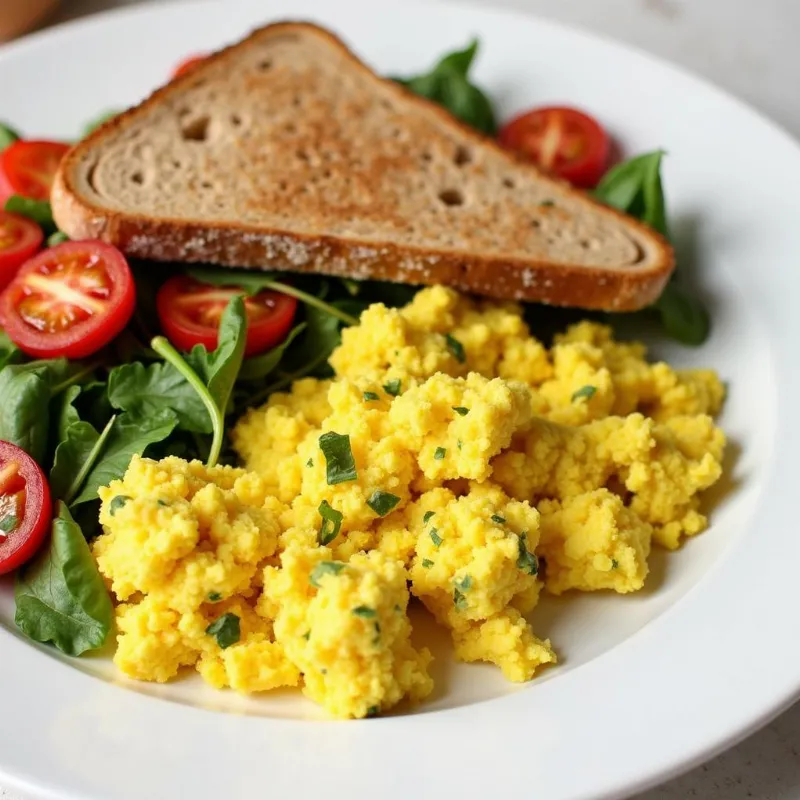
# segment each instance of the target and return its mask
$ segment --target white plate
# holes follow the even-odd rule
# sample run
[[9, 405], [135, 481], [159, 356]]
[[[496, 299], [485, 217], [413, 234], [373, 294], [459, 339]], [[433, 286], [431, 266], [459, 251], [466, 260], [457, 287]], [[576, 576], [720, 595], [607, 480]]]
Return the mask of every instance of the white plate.
[[[0, 686], [3, 690], [0, 760], [3, 781], [24, 790], [59, 798], [219, 798], [286, 797], [381, 798], [498, 796], [555, 800], [620, 797], [684, 770], [763, 724], [800, 694], [799, 580], [800, 542], [794, 519], [800, 416], [792, 411], [800, 394], [800, 318], [795, 299], [800, 289], [800, 226], [797, 221], [800, 150], [785, 134], [729, 96], [657, 60], [598, 38], [523, 16], [475, 8], [361, 0], [294, 0], [287, 13], [328, 24], [343, 35], [366, 60], [385, 73], [409, 73], [428, 66], [437, 55], [479, 33], [483, 46], [476, 77], [497, 100], [502, 117], [530, 105], [564, 100], [585, 107], [605, 121], [629, 154], [663, 145], [669, 152], [666, 177], [671, 213], [683, 255], [713, 307], [714, 333], [708, 344], [696, 351], [659, 344], [659, 353], [678, 363], [714, 366], [730, 384], [730, 397], [721, 421], [732, 440], [724, 484], [711, 498], [713, 527], [674, 555], [655, 554], [648, 588], [636, 597], [584, 596], [544, 604], [534, 619], [536, 632], [552, 637], [563, 664], [523, 687], [506, 685], [494, 668], [451, 664], [440, 648], [436, 696], [414, 714], [350, 723], [331, 722], [295, 693], [249, 699], [207, 689], [197, 679], [160, 687], [122, 682], [105, 657], [70, 661], [23, 641], [14, 631], [10, 585], [0, 585]], [[287, 14], [282, 4], [256, 3], [152, 5], [104, 16], [36, 36], [0, 51], [0, 115], [30, 134], [71, 137], [100, 110], [137, 101], [160, 82], [181, 56], [235, 40], [252, 26]]]

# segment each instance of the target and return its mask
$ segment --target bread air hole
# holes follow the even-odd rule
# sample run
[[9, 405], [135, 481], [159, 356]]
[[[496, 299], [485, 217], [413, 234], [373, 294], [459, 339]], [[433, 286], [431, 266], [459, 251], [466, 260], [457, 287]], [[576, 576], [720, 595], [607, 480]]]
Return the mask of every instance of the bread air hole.
[[271, 59], [262, 59], [258, 64], [258, 69], [264, 72], [268, 71], [272, 67], [273, 63]]
[[456, 147], [456, 150], [453, 159], [455, 165], [459, 166], [463, 166], [470, 163], [472, 160], [472, 153], [469, 148], [462, 146]]
[[235, 127], [239, 127], [242, 123], [242, 119], [239, 115], [234, 113], [230, 116], [230, 120], [231, 124]]
[[134, 184], [141, 185], [144, 183], [144, 176], [141, 171], [137, 171], [132, 174], [130, 179]]
[[425, 162], [431, 162], [433, 158], [432, 154], [428, 151], [424, 151], [421, 155], [422, 160]]
[[208, 130], [210, 122], [210, 117], [206, 115], [189, 123], [182, 128], [182, 136], [185, 141], [206, 141], [208, 134]]
[[464, 202], [464, 197], [461, 191], [457, 189], [445, 189], [440, 192], [438, 196], [442, 203], [448, 206], [461, 206]]
[[504, 187], [509, 188], [515, 188], [516, 185], [514, 180], [513, 179], [509, 177], [505, 177], [502, 182]]

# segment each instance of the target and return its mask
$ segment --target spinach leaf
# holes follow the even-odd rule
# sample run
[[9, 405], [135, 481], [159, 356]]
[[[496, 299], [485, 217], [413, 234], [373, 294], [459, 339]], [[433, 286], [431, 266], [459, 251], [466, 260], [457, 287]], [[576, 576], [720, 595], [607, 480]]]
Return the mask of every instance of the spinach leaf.
[[488, 135], [494, 135], [497, 129], [494, 111], [488, 97], [468, 79], [468, 73], [478, 49], [478, 41], [474, 39], [466, 49], [448, 54], [443, 57], [430, 72], [408, 79], [395, 79], [411, 91], [440, 104], [456, 117], [467, 124]]
[[73, 423], [68, 427], [55, 450], [53, 465], [50, 472], [49, 479], [52, 495], [69, 503], [68, 494], [83, 465], [87, 463], [99, 440], [99, 435], [97, 431], [90, 423], [83, 421], [78, 421]]
[[169, 363], [159, 362], [146, 366], [139, 361], [116, 367], [110, 371], [108, 382], [108, 397], [113, 408], [132, 412], [140, 416], [153, 414], [166, 407], [175, 412], [180, 429], [201, 433], [211, 433], [212, 425], [205, 407], [196, 392], [181, 373]]
[[81, 393], [81, 387], [77, 385], [71, 385], [57, 399], [56, 417], [55, 424], [55, 438], [58, 443], [66, 438], [68, 429], [74, 424], [80, 422], [80, 415], [74, 405], [75, 401]]
[[47, 452], [50, 412], [49, 406], [53, 391], [69, 375], [71, 368], [66, 359], [33, 361], [27, 364], [7, 365], [0, 372], [0, 439], [16, 444], [43, 465]]
[[10, 145], [21, 138], [18, 132], [4, 123], [0, 122], [0, 153]]
[[16, 608], [15, 623], [31, 639], [44, 643], [51, 642], [58, 648], [69, 655], [76, 656], [102, 646], [111, 631], [113, 618], [112, 604], [80, 527], [74, 521], [64, 503], [59, 501], [49, 544], [34, 560], [18, 572], [15, 590]]
[[84, 126], [81, 136], [82, 139], [87, 136], [107, 121], [121, 113], [119, 109], [108, 110], [99, 115]]
[[49, 235], [46, 241], [46, 247], [53, 247], [64, 242], [69, 241], [69, 237], [63, 232], [57, 229], [55, 232]]
[[[599, 200], [644, 222], [664, 236], [669, 238], [669, 228], [660, 169], [664, 153], [660, 150], [631, 159], [611, 169], [596, 188], [595, 195]], [[676, 270], [659, 298], [651, 308], [659, 314], [662, 327], [669, 336], [687, 345], [701, 345], [707, 338], [710, 331], [710, 317], [704, 303], [680, 284], [680, 273]]]
[[22, 352], [10, 339], [4, 331], [0, 328], [0, 371], [8, 364], [16, 364], [23, 360], [24, 356]]
[[123, 475], [134, 455], [142, 454], [149, 445], [163, 441], [172, 433], [179, 421], [172, 410], [165, 408], [157, 412], [143, 416], [126, 411], [118, 417], [110, 431], [104, 446], [95, 464], [89, 472], [80, 492], [71, 504], [76, 505], [97, 499], [97, 490]]
[[239, 381], [254, 381], [263, 380], [277, 368], [287, 349], [292, 343], [307, 327], [307, 323], [303, 322], [293, 327], [283, 342], [264, 353], [244, 360], [239, 373]]
[[30, 219], [39, 225], [47, 235], [54, 233], [57, 229], [56, 225], [53, 219], [51, 205], [49, 201], [42, 201], [29, 198], [19, 195], [12, 195], [5, 203], [4, 210], [8, 212], [15, 213]]

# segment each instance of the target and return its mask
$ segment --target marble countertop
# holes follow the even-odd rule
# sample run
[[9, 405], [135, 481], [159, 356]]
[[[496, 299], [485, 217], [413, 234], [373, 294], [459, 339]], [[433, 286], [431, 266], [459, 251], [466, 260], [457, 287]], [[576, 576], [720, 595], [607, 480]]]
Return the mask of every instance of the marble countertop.
[[[800, 139], [800, 97], [797, 80], [800, 75], [800, 48], [797, 44], [797, 33], [800, 29], [800, 2], [796, 0], [499, 0], [491, 4], [516, 8], [573, 24], [625, 41], [664, 57], [706, 77], [772, 117]], [[638, 796], [635, 800], [800, 800], [800, 703], [752, 737], [720, 756], [676, 780]], [[143, 0], [65, 0], [61, 10], [48, 22], [53, 24], [115, 7], [136, 4]], [[21, 800], [19, 795], [0, 788], [0, 800]]]

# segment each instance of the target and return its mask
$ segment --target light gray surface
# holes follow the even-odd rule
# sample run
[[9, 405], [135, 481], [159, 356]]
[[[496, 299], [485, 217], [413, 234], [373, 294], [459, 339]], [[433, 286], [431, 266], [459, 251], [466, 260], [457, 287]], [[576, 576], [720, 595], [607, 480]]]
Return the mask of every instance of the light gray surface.
[[[636, 45], [682, 65], [706, 77], [768, 114], [800, 138], [800, 98], [796, 84], [800, 71], [800, 50], [795, 42], [800, 25], [800, 2], [796, 0], [504, 0], [492, 4], [533, 11], [543, 16], [576, 24]], [[800, 704], [759, 733], [705, 765], [672, 782], [639, 796], [636, 800], [681, 800], [686, 797], [710, 800], [800, 800]], [[50, 23], [58, 22], [114, 7], [132, 5], [142, 0], [64, 0], [64, 5]], [[0, 788], [0, 800], [19, 800], [19, 796]], [[686, 708], [686, 725], [692, 725], [692, 711]], [[742, 158], [759, 158], [757, 153], [742, 152]], [[687, 124], [702, 124], [702, 120], [687, 120]]]

